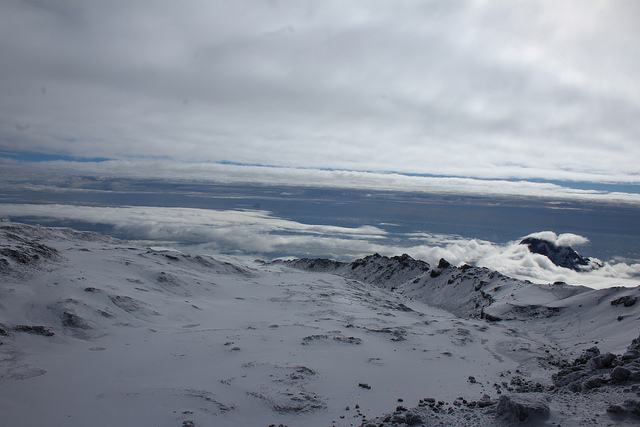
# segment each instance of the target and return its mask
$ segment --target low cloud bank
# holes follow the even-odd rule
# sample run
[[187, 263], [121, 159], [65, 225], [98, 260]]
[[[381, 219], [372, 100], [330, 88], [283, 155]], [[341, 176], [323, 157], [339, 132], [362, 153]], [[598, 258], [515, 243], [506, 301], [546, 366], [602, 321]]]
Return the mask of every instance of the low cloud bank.
[[[154, 244], [168, 244], [194, 252], [246, 254], [268, 257], [287, 255], [301, 257], [327, 256], [342, 259], [349, 259], [377, 252], [389, 256], [405, 253], [435, 265], [443, 258], [456, 265], [467, 263], [499, 271], [506, 275], [539, 283], [565, 282], [570, 284], [601, 288], [613, 286], [637, 286], [640, 282], [640, 263], [619, 261], [602, 261], [603, 267], [586, 272], [579, 272], [556, 266], [545, 256], [529, 252], [527, 246], [519, 244], [521, 239], [504, 244], [476, 239], [467, 239], [459, 236], [417, 233], [399, 236], [390, 234], [381, 228], [368, 225], [357, 227], [306, 224], [277, 217], [266, 211], [258, 210], [219, 210], [155, 207], [97, 207], [60, 205], [2, 204], [0, 210], [1, 217], [46, 218], [61, 221], [81, 221], [90, 223], [111, 225], [135, 239], [150, 241]], [[589, 242], [585, 237], [568, 233], [558, 235], [550, 230], [526, 235], [547, 240], [561, 246], [578, 246]]]
[[[550, 259], [543, 255], [531, 253], [526, 245], [520, 245], [520, 239], [504, 244], [474, 239], [469, 240], [459, 237], [443, 236], [439, 239], [435, 236], [431, 236], [426, 244], [419, 244], [405, 249], [413, 257], [423, 259], [432, 264], [443, 258], [456, 265], [468, 263], [498, 271], [508, 276], [539, 283], [565, 282], [574, 285], [581, 285], [597, 288], [616, 286], [636, 286], [640, 284], [640, 263], [634, 262], [593, 260], [602, 264], [602, 268], [595, 268], [589, 271], [579, 272], [553, 264]], [[571, 234], [557, 235], [551, 231], [529, 235], [533, 237], [547, 236], [555, 239], [547, 239], [561, 246], [569, 246], [569, 243], [583, 244], [589, 241], [582, 236]]]
[[354, 255], [384, 249], [384, 245], [375, 243], [385, 239], [388, 232], [373, 226], [347, 227], [307, 224], [276, 217], [264, 210], [222, 210], [134, 206], [128, 207], [97, 207], [62, 205], [47, 205], [7, 204], [0, 206], [0, 215], [4, 217], [27, 217], [48, 218], [60, 221], [68, 220], [110, 225], [135, 239], [148, 240], [198, 248], [208, 251], [220, 252], [264, 254], [288, 252], [292, 254], [312, 256], [323, 251], [337, 257]]

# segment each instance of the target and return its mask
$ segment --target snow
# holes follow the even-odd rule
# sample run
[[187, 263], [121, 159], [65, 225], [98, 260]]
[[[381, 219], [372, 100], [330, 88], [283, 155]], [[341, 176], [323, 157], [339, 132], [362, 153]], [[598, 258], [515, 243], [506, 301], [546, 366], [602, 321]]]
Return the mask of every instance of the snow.
[[[315, 268], [295, 261], [267, 263], [231, 257], [192, 255], [160, 247], [148, 248], [93, 233], [4, 223], [0, 225], [0, 409], [5, 425], [178, 426], [182, 425], [249, 426], [287, 425], [352, 426], [394, 411], [398, 405], [427, 408], [423, 399], [431, 397], [450, 406], [462, 400], [500, 399], [500, 382], [523, 381], [550, 386], [559, 361], [569, 360], [596, 343], [604, 352], [621, 353], [638, 334], [639, 305], [612, 304], [617, 298], [638, 296], [640, 287], [597, 290], [567, 285], [538, 285], [509, 278], [485, 268], [435, 267], [404, 257], [371, 256], [356, 267], [346, 263], [318, 263]], [[550, 402], [549, 423], [562, 419], [562, 425], [582, 425], [584, 419], [569, 415], [571, 405], [586, 407], [581, 394], [573, 399], [564, 395]], [[449, 425], [503, 425], [490, 408], [448, 413]], [[18, 326], [44, 326], [53, 336], [22, 332]], [[505, 319], [493, 322], [482, 317], [485, 311]], [[599, 416], [620, 424], [634, 421], [614, 419], [606, 413]]]

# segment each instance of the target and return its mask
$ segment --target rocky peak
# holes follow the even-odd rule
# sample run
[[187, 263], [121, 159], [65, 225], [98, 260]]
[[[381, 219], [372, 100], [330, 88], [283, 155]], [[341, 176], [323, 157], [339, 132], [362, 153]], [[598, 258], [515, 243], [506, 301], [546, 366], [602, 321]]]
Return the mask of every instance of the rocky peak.
[[580, 255], [572, 248], [568, 246], [559, 246], [552, 242], [538, 238], [532, 237], [527, 237], [520, 242], [520, 244], [528, 246], [530, 252], [543, 255], [550, 259], [555, 265], [566, 268], [578, 271], [582, 269], [590, 264], [590, 259]]

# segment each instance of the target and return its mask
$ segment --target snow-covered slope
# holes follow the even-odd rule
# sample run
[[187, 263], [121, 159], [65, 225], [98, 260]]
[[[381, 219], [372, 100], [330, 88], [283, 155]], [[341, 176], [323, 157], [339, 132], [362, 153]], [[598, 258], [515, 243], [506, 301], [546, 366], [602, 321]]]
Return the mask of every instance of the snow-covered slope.
[[[573, 415], [582, 398], [548, 395], [555, 373], [577, 354], [596, 343], [604, 352], [621, 352], [638, 333], [637, 289], [612, 289], [599, 293], [566, 285], [540, 286], [514, 280], [483, 269], [442, 264], [435, 268], [409, 257], [386, 258], [376, 255], [351, 263], [315, 259], [273, 264], [221, 257], [198, 256], [167, 250], [145, 248], [97, 234], [0, 222], [0, 411], [5, 425], [268, 426], [346, 426], [363, 424], [400, 406], [421, 408], [420, 419], [435, 423], [433, 416], [442, 416], [443, 425], [511, 425], [512, 419], [496, 414], [498, 399], [511, 391], [537, 391], [553, 398], [551, 415], [541, 422], [581, 425], [597, 415], [613, 425], [633, 425], [632, 408], [624, 404], [623, 390], [611, 390], [609, 400], [619, 403], [620, 413], [612, 414], [597, 406]], [[401, 410], [404, 425], [413, 423]], [[487, 314], [504, 319], [487, 321]]]
[[495, 322], [509, 321], [510, 325], [526, 323], [526, 329], [546, 335], [576, 357], [582, 351], [597, 342], [608, 351], [623, 351], [639, 333], [640, 303], [635, 303], [640, 295], [640, 286], [633, 288], [620, 287], [596, 290], [590, 288], [559, 283], [543, 285], [510, 278], [492, 270], [466, 265], [455, 267], [442, 258], [434, 269], [422, 261], [413, 259], [407, 255], [388, 257], [375, 254], [348, 264], [329, 260], [300, 259], [275, 262], [303, 270], [328, 272], [384, 288], [411, 300], [416, 300], [448, 311], [462, 318], [484, 319]]

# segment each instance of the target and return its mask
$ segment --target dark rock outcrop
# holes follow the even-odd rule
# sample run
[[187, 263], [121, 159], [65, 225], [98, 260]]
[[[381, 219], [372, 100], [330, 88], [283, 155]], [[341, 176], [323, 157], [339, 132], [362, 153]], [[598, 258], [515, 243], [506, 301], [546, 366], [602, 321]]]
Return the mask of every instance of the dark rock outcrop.
[[524, 421], [528, 418], [535, 416], [544, 416], [549, 414], [549, 395], [542, 393], [523, 393], [521, 394], [501, 395], [496, 408], [496, 414], [508, 417], [513, 417], [519, 421]]
[[597, 388], [636, 384], [640, 382], [640, 336], [632, 341], [626, 352], [621, 356], [610, 353], [600, 354], [600, 350], [596, 346], [588, 349], [570, 365], [563, 368], [551, 378], [557, 388], [565, 388], [574, 392], [581, 392]]
[[13, 328], [15, 332], [19, 332], [45, 336], [49, 337], [54, 335], [54, 333], [44, 326], [18, 325]]
[[520, 242], [520, 244], [528, 246], [530, 252], [543, 255], [550, 259], [555, 265], [566, 268], [578, 271], [582, 270], [590, 264], [590, 259], [580, 255], [572, 248], [568, 246], [559, 246], [552, 242], [538, 238], [532, 237], [527, 237]]
[[611, 301], [611, 305], [615, 306], [622, 305], [625, 307], [629, 307], [633, 306], [636, 302], [638, 297], [634, 296], [623, 296]]

